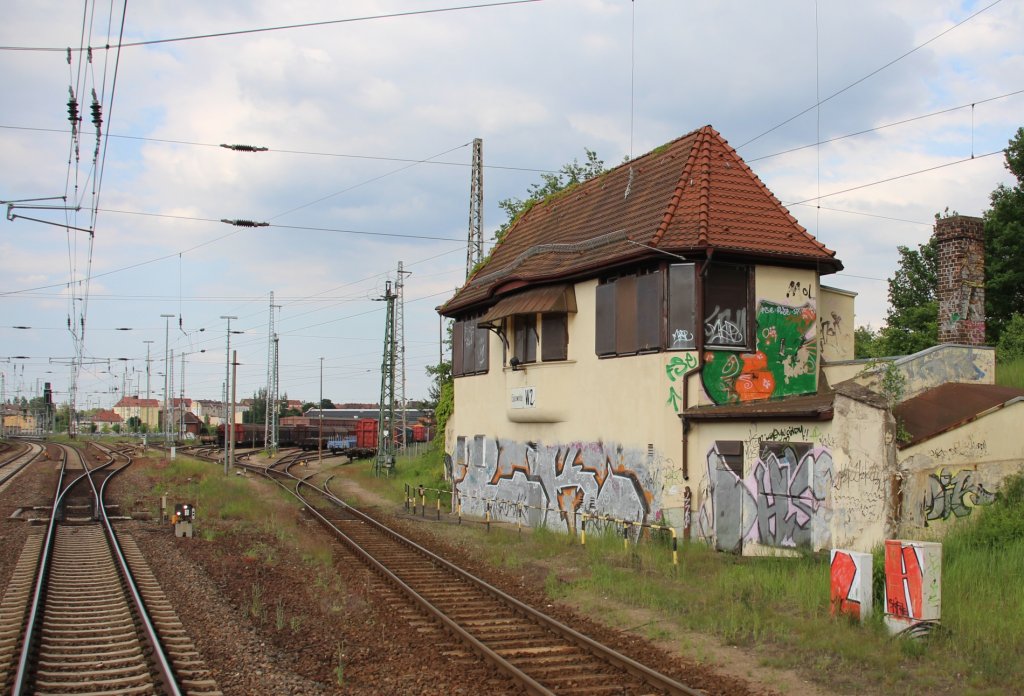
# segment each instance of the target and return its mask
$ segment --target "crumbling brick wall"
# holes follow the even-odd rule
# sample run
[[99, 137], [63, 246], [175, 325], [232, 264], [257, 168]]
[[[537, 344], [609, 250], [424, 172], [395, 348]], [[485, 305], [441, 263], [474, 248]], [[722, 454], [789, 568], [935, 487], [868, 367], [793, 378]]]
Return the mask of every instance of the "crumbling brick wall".
[[966, 216], [953, 216], [937, 219], [933, 239], [938, 258], [937, 298], [939, 305], [939, 342], [973, 345], [985, 345], [984, 252], [984, 224], [982, 218]]

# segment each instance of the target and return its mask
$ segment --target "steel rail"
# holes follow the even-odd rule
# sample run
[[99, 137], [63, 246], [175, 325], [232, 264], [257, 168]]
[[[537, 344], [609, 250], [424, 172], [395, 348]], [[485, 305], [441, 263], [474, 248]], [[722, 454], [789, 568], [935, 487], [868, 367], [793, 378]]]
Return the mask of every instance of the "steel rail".
[[31, 607], [23, 636], [21, 652], [11, 694], [15, 696], [26, 695], [30, 657], [34, 645], [37, 627], [42, 617], [43, 601], [49, 574], [60, 508], [66, 494], [85, 477], [93, 493], [96, 510], [103, 526], [108, 545], [118, 565], [122, 580], [129, 591], [138, 618], [142, 624], [142, 636], [153, 651], [153, 658], [163, 686], [171, 696], [182, 696], [182, 692], [149, 616], [107, 516], [103, 496], [108, 479], [128, 467], [132, 459], [124, 454], [128, 461], [124, 466], [111, 472], [105, 479], [98, 491], [93, 480], [93, 474], [112, 465], [114, 460], [109, 451], [105, 452], [109, 461], [92, 469], [88, 468], [85, 457], [79, 454], [85, 471], [64, 487], [64, 480], [66, 476], [68, 449], [62, 446], [61, 470], [58, 479], [53, 506], [41, 553]]
[[291, 490], [270, 474], [275, 473], [295, 480], [295, 490], [291, 492], [324, 524], [334, 531], [372, 567], [403, 590], [427, 611], [465, 640], [479, 653], [494, 661], [531, 692], [541, 694], [553, 693], [503, 658], [466, 631], [374, 558], [312, 506], [299, 490], [304, 484], [352, 515], [393, 540], [415, 551], [436, 565], [482, 590], [524, 617], [573, 642], [580, 648], [659, 689], [671, 694], [683, 694], [689, 696], [702, 696], [702, 692], [690, 688], [600, 643], [524, 603], [481, 579], [473, 575], [344, 502], [330, 491], [326, 481], [321, 488], [308, 482], [315, 472], [301, 479], [290, 472], [290, 468], [296, 462], [279, 460], [275, 465], [264, 468], [248, 465], [248, 468], [261, 472], [287, 490]]
[[[106, 512], [104, 497], [107, 483], [115, 475], [128, 468], [132, 462], [132, 457], [123, 453], [117, 453], [126, 459], [126, 463], [120, 468], [112, 470], [102, 483], [98, 492], [90, 475], [89, 481], [99, 502], [100, 517], [109, 543], [120, 570], [122, 579], [127, 587], [138, 617], [142, 624], [143, 636], [153, 652], [153, 656], [164, 687], [171, 696], [181, 696], [182, 692], [176, 675], [171, 665], [157, 631], [153, 624], [148, 611]], [[106, 450], [106, 455], [111, 459], [104, 467], [114, 464], [113, 451]], [[95, 445], [102, 451], [106, 449]]]

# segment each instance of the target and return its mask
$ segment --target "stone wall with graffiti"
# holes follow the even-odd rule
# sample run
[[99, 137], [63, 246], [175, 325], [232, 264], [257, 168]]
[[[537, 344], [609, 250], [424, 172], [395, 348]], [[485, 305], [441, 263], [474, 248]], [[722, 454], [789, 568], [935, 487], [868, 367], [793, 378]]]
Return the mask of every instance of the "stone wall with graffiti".
[[819, 287], [821, 293], [818, 305], [818, 327], [821, 349], [821, 358], [826, 363], [850, 360], [855, 358], [854, 343], [854, 305], [856, 293], [823, 285]]
[[[902, 399], [906, 400], [935, 387], [949, 382], [987, 384], [995, 384], [995, 350], [989, 347], [942, 344], [894, 360], [905, 381]], [[864, 366], [855, 378], [857, 382], [880, 392], [881, 378], [884, 372], [884, 366], [865, 361]]]
[[1020, 424], [1024, 422], [1024, 399], [1018, 399], [997, 410], [957, 428], [900, 451], [899, 462], [902, 476], [903, 528], [905, 532], [922, 527], [941, 527], [947, 522], [972, 516], [977, 508], [991, 504], [1004, 479], [1011, 474], [1024, 472], [1024, 438], [1008, 437], [1007, 433], [1019, 432]]
[[830, 519], [832, 507], [830, 496], [834, 470], [831, 452], [825, 448], [802, 442], [762, 442], [751, 466], [743, 466], [742, 443], [719, 441], [708, 451], [705, 458], [707, 483], [698, 519], [698, 533], [720, 550], [738, 553], [751, 552], [749, 545], [785, 548], [825, 549], [831, 545]]
[[[642, 450], [605, 442], [575, 442], [556, 444], [521, 441], [477, 435], [456, 437], [454, 450], [448, 457], [453, 482], [465, 515], [483, 517], [489, 509], [492, 519], [563, 530], [572, 533], [579, 529], [582, 513], [608, 516], [637, 523], [655, 523], [663, 520], [662, 500], [667, 497], [684, 495], [680, 468], [652, 447]], [[685, 522], [681, 519], [668, 522], [682, 526]]]
[[797, 306], [763, 300], [758, 304], [755, 318], [756, 350], [751, 353], [721, 350], [708, 350], [704, 352], [701, 378], [706, 392], [710, 399], [716, 404], [735, 403], [810, 393], [816, 391], [818, 366], [817, 317], [813, 302], [809, 301]]
[[835, 397], [833, 421], [701, 422], [690, 452], [699, 453], [700, 476], [695, 504], [694, 535], [720, 550], [752, 555], [802, 548], [817, 551], [837, 546], [868, 552], [892, 530], [892, 484], [896, 474], [892, 427], [884, 403], [875, 403], [869, 394], [864, 401], [839, 393]]

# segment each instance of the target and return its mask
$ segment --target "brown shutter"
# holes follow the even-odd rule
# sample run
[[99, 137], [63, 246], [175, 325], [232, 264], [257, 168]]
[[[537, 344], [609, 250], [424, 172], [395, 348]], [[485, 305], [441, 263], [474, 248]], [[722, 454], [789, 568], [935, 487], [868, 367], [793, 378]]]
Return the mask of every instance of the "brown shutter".
[[616, 280], [616, 320], [615, 329], [616, 341], [615, 352], [620, 355], [636, 353], [639, 346], [637, 338], [637, 279], [635, 275], [621, 277]]
[[568, 341], [567, 322], [567, 314], [559, 313], [557, 314], [546, 314], [542, 316], [541, 348], [543, 361], [567, 360], [567, 345]]
[[616, 313], [615, 308], [616, 286], [614, 282], [597, 285], [596, 292], [595, 350], [597, 355], [602, 356], [614, 355], [616, 351]]
[[662, 346], [662, 331], [663, 303], [662, 276], [661, 271], [637, 276], [637, 304], [636, 309], [638, 350], [642, 351], [659, 350]]

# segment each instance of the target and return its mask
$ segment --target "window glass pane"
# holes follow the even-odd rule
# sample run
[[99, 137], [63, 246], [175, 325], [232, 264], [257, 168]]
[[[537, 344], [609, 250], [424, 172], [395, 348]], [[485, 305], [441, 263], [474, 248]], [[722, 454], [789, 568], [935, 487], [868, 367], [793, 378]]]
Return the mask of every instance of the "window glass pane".
[[691, 350], [696, 348], [695, 339], [695, 314], [696, 306], [695, 283], [695, 264], [673, 264], [669, 270], [669, 304], [668, 340], [669, 350]]
[[605, 283], [597, 286], [596, 291], [596, 327], [595, 344], [596, 354], [600, 356], [615, 355], [616, 316], [615, 309], [615, 283]]
[[515, 315], [514, 320], [513, 355], [518, 358], [521, 363], [536, 362], [537, 333], [536, 328], [536, 315], [530, 315]]
[[543, 314], [542, 319], [542, 329], [541, 333], [542, 349], [542, 361], [548, 361], [567, 360], [567, 345], [568, 341], [567, 322], [568, 315], [564, 313], [558, 314]]
[[748, 347], [747, 325], [748, 273], [746, 267], [712, 264], [704, 283], [704, 329], [706, 346], [729, 347]]
[[615, 317], [615, 334], [616, 338], [615, 352], [620, 355], [634, 353], [638, 350], [636, 309], [637, 305], [637, 279], [635, 275], [619, 277], [615, 283]]
[[477, 328], [475, 332], [475, 357], [474, 372], [480, 373], [487, 372], [488, 368], [489, 348], [489, 333], [487, 329], [481, 328]]
[[464, 347], [463, 364], [463, 370], [464, 374], [473, 374], [475, 371], [475, 339], [476, 335], [475, 322], [471, 320], [465, 321], [463, 347]]
[[638, 276], [636, 285], [637, 297], [636, 315], [637, 319], [637, 344], [640, 351], [661, 349], [662, 345], [662, 328], [663, 306], [662, 275], [660, 271]]

